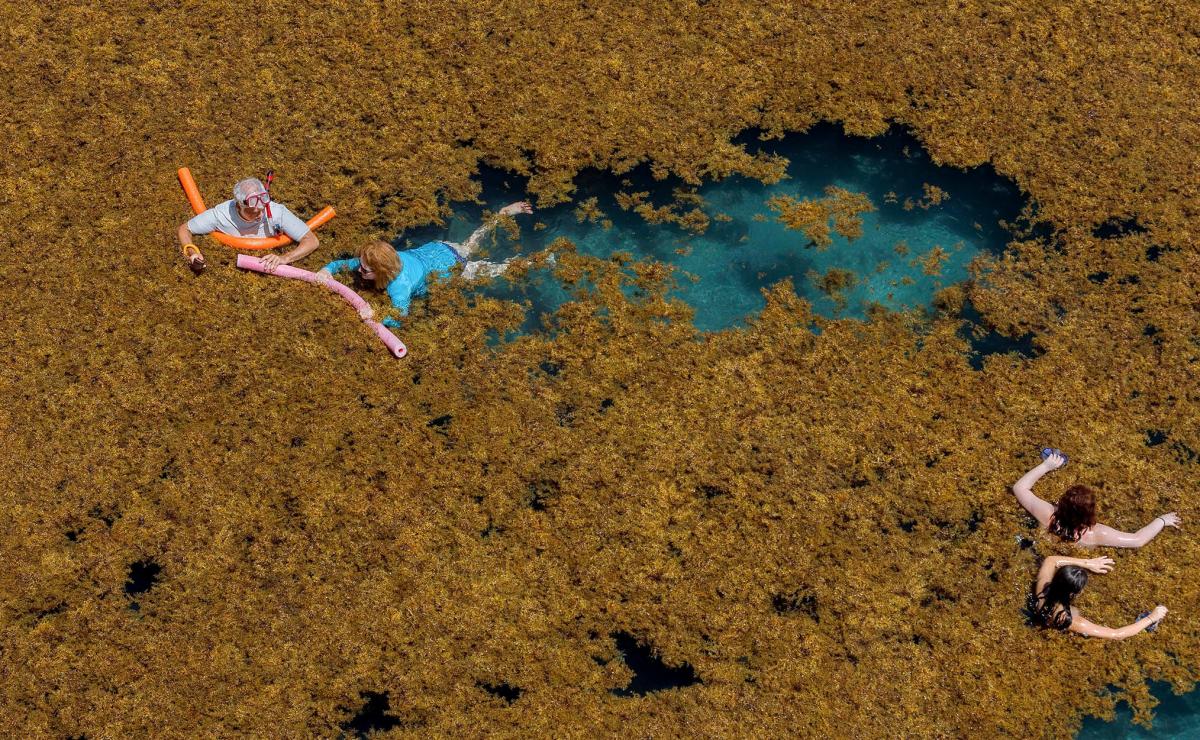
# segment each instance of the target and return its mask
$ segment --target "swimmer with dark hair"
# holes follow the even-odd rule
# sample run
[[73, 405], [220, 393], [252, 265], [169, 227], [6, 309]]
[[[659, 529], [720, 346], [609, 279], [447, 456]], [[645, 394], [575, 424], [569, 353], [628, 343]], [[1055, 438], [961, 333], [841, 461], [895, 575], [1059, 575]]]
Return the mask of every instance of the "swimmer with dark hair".
[[1088, 571], [1100, 574], [1109, 572], [1114, 562], [1108, 557], [1084, 559], [1050, 555], [1044, 559], [1040, 567], [1030, 605], [1030, 612], [1033, 623], [1041, 627], [1073, 632], [1089, 637], [1117, 640], [1125, 639], [1146, 630], [1152, 630], [1168, 613], [1167, 607], [1161, 605], [1132, 623], [1116, 629], [1096, 624], [1083, 617], [1072, 604], [1073, 599], [1082, 591], [1088, 580]]
[[1046, 454], [1043, 462], [1029, 471], [1014, 484], [1012, 489], [1021, 505], [1037, 520], [1041, 527], [1062, 539], [1086, 547], [1100, 546], [1138, 548], [1149, 542], [1168, 526], [1178, 528], [1181, 520], [1176, 512], [1169, 512], [1159, 516], [1136, 532], [1126, 533], [1096, 522], [1095, 493], [1086, 485], [1074, 485], [1066, 490], [1056, 506], [1035, 496], [1031, 489], [1043, 475], [1064, 465], [1067, 458], [1056, 449]]

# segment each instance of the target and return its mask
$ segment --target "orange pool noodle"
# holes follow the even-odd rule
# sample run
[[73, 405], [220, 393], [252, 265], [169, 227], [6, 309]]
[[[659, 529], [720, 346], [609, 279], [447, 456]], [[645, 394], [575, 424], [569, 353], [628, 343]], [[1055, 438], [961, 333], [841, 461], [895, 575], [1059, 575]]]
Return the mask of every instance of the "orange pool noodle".
[[[215, 231], [208, 235], [221, 243], [234, 249], [262, 250], [280, 247], [292, 243], [292, 239], [284, 234], [268, 238], [236, 237]], [[178, 171], [178, 178], [193, 212], [198, 215], [207, 209], [195, 183], [189, 168], [181, 167]], [[314, 230], [334, 217], [336, 213], [332, 207], [327, 206], [306, 222], [308, 226]]]

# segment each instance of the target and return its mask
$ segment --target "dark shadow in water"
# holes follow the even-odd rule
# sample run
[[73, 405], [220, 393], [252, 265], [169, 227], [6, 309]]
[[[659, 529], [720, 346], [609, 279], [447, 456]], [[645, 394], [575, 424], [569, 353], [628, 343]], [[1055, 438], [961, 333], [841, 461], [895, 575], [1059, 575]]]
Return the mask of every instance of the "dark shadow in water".
[[614, 689], [611, 693], [620, 697], [639, 696], [652, 692], [687, 687], [701, 682], [693, 669], [687, 662], [677, 667], [668, 666], [654, 654], [653, 647], [640, 641], [636, 637], [624, 632], [617, 632], [612, 635], [626, 665], [635, 675], [628, 686], [622, 689]]
[[1147, 261], [1156, 262], [1158, 261], [1163, 253], [1178, 251], [1178, 248], [1160, 245], [1151, 245], [1146, 249], [1145, 256]]
[[[1001, 334], [993, 327], [987, 327], [981, 315], [968, 300], [963, 307], [961, 316], [966, 322], [960, 330], [960, 335], [970, 343], [971, 347], [968, 359], [972, 368], [977, 371], [983, 369], [985, 358], [991, 355], [1014, 353], [1025, 359], [1035, 359], [1045, 352], [1034, 345], [1034, 336], [1031, 332], [1015, 338]], [[985, 328], [986, 332], [979, 337], [975, 336], [975, 328]]]
[[[128, 578], [124, 586], [125, 593], [130, 596], [135, 596], [149, 591], [157, 581], [158, 575], [162, 568], [150, 558], [130, 564]], [[133, 611], [140, 611], [140, 604], [136, 601], [132, 601], [128, 608]]]
[[775, 612], [783, 617], [796, 614], [804, 614], [815, 622], [819, 622], [818, 603], [814, 594], [798, 591], [786, 593], [778, 593], [772, 596], [772, 606]]
[[342, 730], [356, 735], [362, 739], [374, 731], [385, 731], [401, 725], [400, 719], [387, 713], [390, 709], [388, 692], [361, 692], [360, 696], [364, 700], [364, 704], [354, 717], [339, 726]]
[[1094, 238], [1108, 239], [1119, 238], [1131, 234], [1138, 234], [1145, 233], [1149, 230], [1134, 217], [1120, 218], [1115, 217], [1096, 226], [1093, 230]]
[[479, 681], [476, 685], [491, 695], [503, 700], [507, 704], [511, 704], [519, 699], [524, 694], [524, 689], [505, 683], [494, 685]]

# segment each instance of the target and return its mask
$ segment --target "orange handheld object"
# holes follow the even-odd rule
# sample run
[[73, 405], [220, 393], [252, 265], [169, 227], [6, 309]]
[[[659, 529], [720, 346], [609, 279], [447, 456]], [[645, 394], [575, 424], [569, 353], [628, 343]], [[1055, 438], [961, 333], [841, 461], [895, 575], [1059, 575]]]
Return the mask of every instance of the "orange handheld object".
[[[263, 250], [284, 246], [292, 243], [292, 239], [285, 235], [266, 238], [236, 237], [215, 231], [209, 235], [221, 243], [234, 249]], [[183, 167], [178, 170], [178, 178], [193, 212], [198, 215], [207, 209], [195, 183], [189, 168]], [[327, 206], [306, 222], [314, 230], [334, 217], [336, 213], [332, 207]]]

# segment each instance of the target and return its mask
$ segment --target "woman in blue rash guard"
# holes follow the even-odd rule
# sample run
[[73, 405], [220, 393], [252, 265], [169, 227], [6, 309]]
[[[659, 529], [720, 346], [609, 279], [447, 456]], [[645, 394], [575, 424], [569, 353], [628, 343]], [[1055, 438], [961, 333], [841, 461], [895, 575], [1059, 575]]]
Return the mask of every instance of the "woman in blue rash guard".
[[[372, 281], [376, 288], [385, 291], [401, 315], [407, 315], [412, 297], [426, 294], [428, 275], [449, 276], [451, 268], [457, 264], [463, 265], [463, 278], [492, 277], [503, 273], [509, 265], [509, 259], [502, 263], [469, 260], [470, 255], [477, 250], [482, 239], [496, 227], [498, 219], [492, 219], [475, 230], [465, 242], [433, 241], [413, 249], [398, 251], [385, 241], [371, 242], [360, 249], [356, 258], [331, 262], [317, 273], [319, 283], [324, 284], [331, 280], [333, 275], [343, 271], [357, 270], [364, 280]], [[507, 216], [533, 213], [529, 202], [520, 201], [501, 208], [497, 216]], [[401, 324], [389, 316], [381, 323], [394, 328]]]

